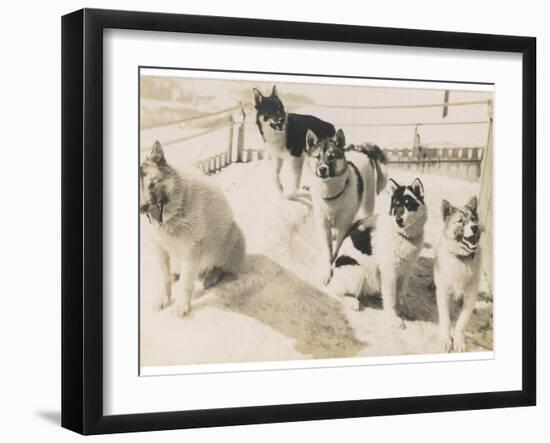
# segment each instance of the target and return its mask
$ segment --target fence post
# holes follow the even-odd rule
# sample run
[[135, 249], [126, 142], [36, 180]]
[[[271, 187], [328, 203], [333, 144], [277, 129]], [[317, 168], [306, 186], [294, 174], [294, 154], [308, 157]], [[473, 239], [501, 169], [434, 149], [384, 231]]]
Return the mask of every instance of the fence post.
[[234, 130], [235, 122], [232, 114], [230, 117], [229, 137], [228, 142], [228, 146], [226, 152], [226, 165], [230, 165], [232, 162], [232, 152], [234, 135], [235, 131]]
[[488, 111], [489, 123], [487, 145], [482, 159], [480, 187], [478, 210], [480, 218], [485, 227], [485, 231], [481, 239], [483, 251], [483, 270], [486, 276], [491, 292], [493, 289], [493, 103], [490, 99], [488, 103]]
[[241, 105], [242, 120], [239, 125], [237, 133], [237, 163], [241, 163], [243, 161], [244, 141], [245, 128], [246, 118], [246, 113], [243, 106]]
[[450, 90], [445, 90], [444, 95], [444, 103], [442, 115], [443, 120], [448, 115], [448, 111], [449, 105], [448, 107], [449, 101]]
[[413, 156], [414, 157], [418, 160], [422, 159], [421, 158], [421, 150], [422, 150], [421, 146], [420, 135], [418, 132], [418, 125], [415, 126], [415, 127], [413, 139], [413, 146], [412, 150]]

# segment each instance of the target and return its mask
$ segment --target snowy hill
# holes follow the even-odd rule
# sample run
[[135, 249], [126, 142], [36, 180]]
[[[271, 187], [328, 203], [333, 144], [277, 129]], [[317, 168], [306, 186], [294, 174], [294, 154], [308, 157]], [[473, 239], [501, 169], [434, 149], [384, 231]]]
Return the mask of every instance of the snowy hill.
[[[437, 316], [434, 291], [430, 288], [433, 263], [433, 249], [441, 228], [439, 210], [442, 197], [460, 204], [477, 192], [477, 185], [447, 178], [443, 187], [440, 177], [423, 176], [429, 215], [426, 238], [426, 245], [412, 278], [409, 293], [401, 309], [407, 325], [405, 330], [387, 330], [378, 299], [367, 300], [361, 311], [355, 312], [325, 293], [317, 284], [318, 255], [311, 212], [307, 205], [279, 198], [272, 187], [266, 162], [232, 165], [210, 179], [216, 181], [225, 192], [233, 208], [236, 220], [245, 232], [248, 250], [247, 270], [236, 280], [227, 282], [204, 293], [198, 291], [190, 318], [179, 319], [168, 310], [156, 313], [152, 308], [152, 298], [159, 286], [158, 267], [151, 254], [147, 237], [142, 237], [141, 360], [143, 366], [231, 362], [288, 360], [308, 358], [328, 358], [381, 355], [438, 353]], [[469, 351], [492, 350], [492, 303], [481, 303], [469, 326], [467, 341]], [[404, 183], [414, 178], [403, 171], [391, 171], [391, 176]], [[378, 212], [389, 208], [388, 195], [383, 194], [377, 203]]]

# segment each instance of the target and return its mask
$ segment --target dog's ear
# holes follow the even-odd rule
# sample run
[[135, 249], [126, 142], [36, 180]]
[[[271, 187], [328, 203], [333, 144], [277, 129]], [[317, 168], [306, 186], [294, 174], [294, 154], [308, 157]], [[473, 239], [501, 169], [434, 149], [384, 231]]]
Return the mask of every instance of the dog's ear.
[[477, 210], [478, 201], [476, 196], [473, 196], [468, 202], [465, 206], [471, 210], [472, 212], [476, 212]]
[[442, 201], [441, 210], [444, 221], [448, 221], [447, 220], [455, 210], [454, 206], [448, 201], [444, 199]]
[[424, 198], [424, 188], [422, 183], [420, 179], [419, 178], [415, 178], [411, 185], [412, 190], [416, 196], [420, 198], [422, 201]]
[[253, 91], [255, 103], [257, 105], [261, 103], [263, 101], [264, 97], [260, 91], [257, 88], [253, 88], [252, 92]]
[[394, 179], [390, 178], [389, 180], [390, 184], [390, 189], [392, 196], [400, 186]]
[[336, 144], [338, 148], [343, 149], [345, 148], [345, 143], [346, 145], [345, 139], [345, 135], [342, 129], [338, 129], [336, 132], [335, 137]]
[[165, 158], [163, 149], [159, 141], [158, 140], [154, 142], [154, 143], [148, 156], [148, 159], [152, 162], [159, 166], [162, 166], [166, 164], [166, 160]]
[[277, 86], [275, 85], [274, 84], [271, 95], [273, 97], [278, 97], [278, 95]]
[[316, 135], [312, 130], [308, 129], [308, 130], [306, 134], [306, 144], [305, 149], [307, 153], [311, 153], [312, 149], [317, 145], [318, 139]]

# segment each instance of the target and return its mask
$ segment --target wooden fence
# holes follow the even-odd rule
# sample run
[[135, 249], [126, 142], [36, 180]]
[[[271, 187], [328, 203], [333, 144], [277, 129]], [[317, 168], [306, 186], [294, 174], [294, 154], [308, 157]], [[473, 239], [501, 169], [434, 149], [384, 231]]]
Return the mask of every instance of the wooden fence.
[[393, 168], [407, 170], [411, 170], [423, 174], [430, 174], [443, 175], [473, 182], [479, 180], [481, 173], [481, 166], [484, 150], [485, 149], [480, 147], [424, 148], [421, 146], [417, 149], [383, 149], [388, 158], [388, 162]]
[[[443, 122], [393, 123], [354, 125], [349, 126], [380, 127], [410, 126], [415, 128], [412, 144], [412, 148], [402, 148], [382, 147], [388, 157], [390, 166], [395, 168], [415, 171], [422, 174], [435, 174], [448, 176], [469, 181], [479, 181], [481, 174], [482, 164], [485, 147], [442, 147], [426, 146], [421, 143], [418, 131], [419, 126], [465, 125], [490, 124], [488, 120], [484, 121]], [[247, 120], [247, 116], [250, 112], [243, 106], [238, 114], [231, 117], [230, 134], [227, 144], [224, 150], [200, 159], [194, 165], [206, 175], [219, 173], [226, 167], [234, 163], [246, 163], [270, 158], [268, 153], [264, 151], [263, 146], [256, 144], [248, 145], [245, 135], [248, 127], [255, 124]], [[458, 106], [490, 104], [490, 101], [446, 103], [447, 106]], [[443, 106], [443, 104], [428, 104], [424, 105], [404, 105], [405, 108]], [[390, 106], [390, 108], [401, 108], [398, 106]], [[341, 125], [345, 130], [346, 124]]]

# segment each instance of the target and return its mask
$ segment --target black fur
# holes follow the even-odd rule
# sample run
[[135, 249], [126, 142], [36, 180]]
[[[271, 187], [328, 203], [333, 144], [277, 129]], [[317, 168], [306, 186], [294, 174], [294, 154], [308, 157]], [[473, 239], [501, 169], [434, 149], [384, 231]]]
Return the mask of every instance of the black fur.
[[335, 134], [335, 129], [333, 125], [314, 116], [291, 113], [286, 113], [284, 106], [276, 91], [275, 85], [271, 96], [264, 96], [256, 89], [253, 90], [255, 95], [256, 123], [263, 138], [262, 123], [270, 119], [276, 121], [278, 126], [282, 131], [283, 124], [286, 124], [286, 148], [292, 156], [299, 157], [304, 153], [306, 142], [306, 134], [308, 129], [314, 132], [318, 138], [332, 138]]
[[352, 229], [349, 234], [355, 249], [356, 249], [365, 255], [372, 255], [372, 229], [370, 228], [363, 229], [362, 230], [360, 226], [355, 229]]
[[350, 145], [346, 150], [353, 150], [365, 154], [373, 161], [377, 161], [383, 164], [387, 164], [388, 160], [386, 155], [378, 145], [373, 144], [369, 143], [367, 143], [360, 145]]
[[335, 267], [338, 268], [343, 266], [352, 265], [358, 265], [357, 261], [351, 257], [344, 255], [342, 255], [337, 258], [334, 264]]
[[[394, 215], [398, 218], [402, 216], [406, 208], [409, 211], [416, 211], [420, 205], [420, 204], [424, 204], [424, 200], [423, 195], [419, 194], [413, 187], [409, 185], [405, 186], [398, 185], [394, 191], [391, 198], [390, 215]], [[404, 193], [408, 190], [415, 196], [417, 201]]]
[[357, 168], [352, 162], [348, 161], [348, 163], [352, 168], [354, 171], [357, 178], [357, 190], [359, 202], [362, 202], [363, 198], [364, 184], [363, 179], [360, 173]]
[[292, 113], [288, 113], [287, 118], [286, 147], [294, 157], [300, 157], [304, 151], [306, 142], [306, 134], [308, 129], [314, 132], [318, 138], [330, 138], [334, 137], [336, 131], [334, 125], [331, 124], [311, 115], [305, 115]]

